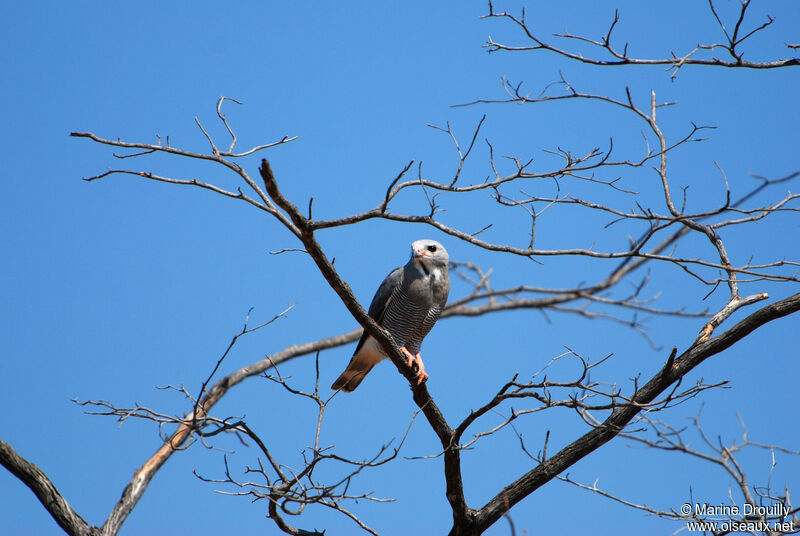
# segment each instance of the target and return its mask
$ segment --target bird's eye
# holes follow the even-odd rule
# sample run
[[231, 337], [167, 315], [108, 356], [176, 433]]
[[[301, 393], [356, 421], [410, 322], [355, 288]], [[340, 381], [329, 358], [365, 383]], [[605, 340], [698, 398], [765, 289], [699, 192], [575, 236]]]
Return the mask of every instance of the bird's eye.
[[430, 245], [426, 247], [429, 252], [435, 252], [437, 249], [438, 248], [434, 245]]

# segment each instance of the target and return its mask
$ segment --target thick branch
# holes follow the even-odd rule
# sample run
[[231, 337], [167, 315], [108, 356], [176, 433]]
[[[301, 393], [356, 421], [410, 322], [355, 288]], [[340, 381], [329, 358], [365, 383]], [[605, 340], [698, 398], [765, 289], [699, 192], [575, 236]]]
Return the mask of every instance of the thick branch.
[[59, 492], [52, 482], [40, 468], [24, 459], [7, 443], [0, 439], [0, 463], [26, 485], [37, 497], [47, 511], [64, 531], [72, 536], [88, 536], [96, 534], [96, 528], [90, 528], [81, 516], [77, 514]]
[[[506, 487], [477, 512], [472, 534], [479, 534], [494, 523], [513, 506], [578, 461], [621, 433], [624, 428], [641, 410], [636, 404], [648, 404], [675, 382], [708, 358], [723, 351], [768, 322], [800, 311], [800, 292], [785, 299], [763, 307], [718, 336], [703, 342], [696, 342], [678, 358], [668, 360], [667, 365], [654, 375], [651, 380], [637, 391], [633, 398], [634, 403], [616, 408], [604, 422], [565, 448]], [[450, 534], [461, 534], [455, 531]]]

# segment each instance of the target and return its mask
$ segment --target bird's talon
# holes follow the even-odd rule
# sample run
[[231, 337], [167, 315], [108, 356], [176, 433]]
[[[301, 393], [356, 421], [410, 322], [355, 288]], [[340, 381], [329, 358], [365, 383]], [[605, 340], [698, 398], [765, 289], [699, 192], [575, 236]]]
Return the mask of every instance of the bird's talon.
[[400, 350], [406, 358], [407, 360], [407, 366], [412, 367], [415, 362], [415, 358], [414, 357], [405, 347], [401, 347]]
[[425, 381], [430, 377], [425, 371], [424, 364], [418, 351], [414, 357], [414, 363], [416, 366], [417, 375], [416, 376], [416, 384], [419, 385], [424, 381]]

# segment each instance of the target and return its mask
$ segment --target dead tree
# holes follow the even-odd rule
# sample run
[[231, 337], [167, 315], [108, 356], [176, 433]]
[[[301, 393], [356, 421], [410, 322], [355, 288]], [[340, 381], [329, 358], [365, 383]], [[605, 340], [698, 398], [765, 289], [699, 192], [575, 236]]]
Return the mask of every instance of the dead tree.
[[[677, 191], [667, 163], [683, 145], [700, 142], [708, 127], [691, 124], [681, 133], [664, 132], [658, 120], [663, 108], [674, 103], [660, 102], [654, 92], [643, 97], [622, 86], [618, 95], [597, 94], [575, 85], [564, 76], [533, 97], [521, 84], [503, 80], [504, 98], [475, 100], [471, 106], [505, 103], [542, 106], [559, 101], [585, 101], [614, 109], [638, 122], [645, 135], [641, 153], [617, 156], [612, 139], [606, 149], [597, 148], [578, 154], [559, 148], [550, 152], [558, 162], [548, 167], [520, 157], [503, 157], [489, 140], [477, 141], [484, 128], [484, 116], [463, 144], [450, 124], [433, 127], [451, 139], [455, 149], [454, 172], [446, 177], [430, 176], [413, 160], [387, 180], [370, 208], [330, 219], [315, 219], [312, 200], [289, 199], [281, 189], [282, 175], [263, 158], [258, 174], [240, 163], [247, 157], [296, 140], [287, 136], [237, 152], [238, 139], [222, 108], [231, 97], [218, 100], [215, 113], [231, 137], [226, 149], [196, 120], [209, 146], [208, 152], [187, 151], [161, 139], [154, 143], [125, 141], [77, 131], [71, 135], [124, 151], [113, 155], [122, 162], [139, 162], [156, 153], [180, 159], [200, 159], [222, 167], [241, 183], [233, 190], [205, 180], [162, 175], [144, 166], [121, 166], [85, 179], [90, 182], [121, 175], [202, 189], [249, 205], [277, 224], [295, 241], [291, 249], [307, 255], [362, 329], [320, 340], [293, 345], [215, 380], [224, 360], [239, 338], [268, 325], [287, 311], [258, 326], [245, 325], [222, 354], [199, 392], [172, 386], [188, 403], [185, 413], [164, 412], [145, 407], [125, 407], [103, 400], [81, 402], [94, 414], [158, 422], [162, 442], [156, 453], [139, 468], [102, 526], [91, 526], [75, 512], [44, 473], [0, 441], [0, 462], [35, 493], [68, 535], [116, 534], [158, 471], [170, 457], [198, 442], [211, 446], [219, 434], [234, 434], [257, 447], [258, 461], [245, 469], [252, 480], [244, 481], [234, 475], [225, 456], [223, 476], [197, 476], [230, 487], [230, 492], [265, 502], [269, 516], [283, 532], [296, 535], [321, 534], [292, 526], [286, 518], [301, 515], [308, 506], [333, 508], [368, 532], [377, 535], [347, 504], [350, 500], [386, 500], [378, 495], [350, 490], [359, 473], [395, 461], [402, 443], [377, 447], [371, 459], [351, 459], [319, 441], [324, 412], [336, 397], [319, 389], [319, 367], [310, 388], [297, 386], [279, 373], [281, 363], [303, 356], [322, 356], [321, 352], [355, 341], [365, 329], [378, 340], [410, 387], [418, 412], [438, 438], [435, 456], [442, 459], [447, 500], [453, 513], [451, 535], [480, 535], [524, 499], [553, 479], [561, 479], [662, 517], [702, 521], [698, 514], [651, 509], [564, 476], [570, 467], [615, 438], [625, 437], [656, 449], [674, 449], [725, 466], [743, 491], [745, 504], [758, 505], [732, 453], [744, 445], [723, 446], [707, 442], [712, 455], [685, 447], [679, 431], [654, 416], [721, 384], [688, 381], [687, 375], [708, 359], [726, 350], [769, 322], [800, 311], [797, 252], [785, 252], [786, 257], [737, 262], [724, 238], [726, 231], [782, 214], [798, 215], [798, 194], [775, 194], [769, 203], [753, 204], [754, 195], [776, 190], [799, 176], [796, 170], [778, 178], [763, 178], [750, 190], [733, 192], [720, 168], [720, 202], [695, 211], [687, 209], [687, 193]], [[533, 287], [524, 280], [512, 287], [496, 288], [489, 281], [492, 271], [468, 262], [454, 262], [453, 269], [473, 287], [463, 296], [453, 296], [442, 318], [484, 315], [516, 309], [535, 309], [618, 321], [647, 336], [638, 314], [695, 318], [697, 335], [689, 346], [664, 353], [660, 370], [646, 378], [598, 380], [609, 357], [593, 360], [570, 348], [539, 370], [512, 375], [489, 400], [475, 401], [475, 409], [461, 420], [445, 416], [424, 384], [416, 385], [413, 372], [385, 330], [370, 318], [319, 242], [318, 235], [338, 229], [342, 232], [371, 220], [424, 224], [450, 240], [532, 261], [550, 257], [596, 261], [595, 279], [570, 288]], [[594, 45], [602, 56], [590, 57], [544, 41], [521, 15], [497, 12], [490, 2], [487, 17], [506, 20], [523, 33], [523, 44], [507, 45], [490, 39], [486, 46], [492, 52], [544, 52], [599, 67], [664, 65], [674, 78], [684, 68], [774, 69], [798, 66], [797, 57], [756, 63], [742, 58], [742, 43], [771, 24], [772, 18], [747, 30], [749, 1], [743, 1], [732, 31], [724, 24], [712, 1], [708, 4], [726, 40], [660, 59], [637, 59], [611, 41], [618, 14], [600, 41], [563, 32], [557, 38]], [[525, 416], [555, 408], [571, 408], [586, 426], [586, 431], [556, 452], [548, 452], [548, 432], [539, 451], [533, 455], [519, 437], [534, 464], [481, 505], [468, 505], [462, 478], [461, 452]], [[273, 456], [270, 446], [243, 418], [213, 416], [214, 405], [246, 378], [263, 376], [318, 408], [312, 443], [304, 452], [303, 464], [295, 470]], [[589, 231], [585, 247], [558, 249], [537, 248], [537, 223], [566, 209], [606, 220], [606, 229], [638, 232], [623, 248], [600, 248]], [[659, 305], [658, 295], [647, 295], [648, 267], [666, 265], [707, 287], [707, 295], [725, 292], [724, 305], [712, 311]], [[496, 208], [526, 214], [525, 247], [516, 236], [492, 235], [491, 224], [475, 229], [442, 213], [450, 198], [465, 198], [478, 205], [488, 192]], [[624, 181], [625, 174], [653, 168], [660, 202], [651, 203]], [[421, 191], [428, 203], [414, 214], [395, 210], [396, 200], [409, 191]], [[551, 364], [570, 359], [579, 365], [574, 377], [553, 380], [547, 373]], [[486, 153], [485, 176], [467, 173], [466, 163], [481, 150]], [[330, 482], [314, 472], [324, 465], [344, 467], [341, 477]], [[682, 254], [681, 245], [690, 237], [702, 239], [702, 254]], [[759, 283], [780, 283], [786, 291], [771, 302]], [[749, 314], [734, 324], [727, 322], [734, 313], [748, 307]], [[631, 429], [645, 424], [654, 435], [647, 438]], [[601, 202], [590, 195], [599, 188], [609, 194]], [[487, 424], [488, 414], [503, 415], [499, 423]], [[769, 489], [761, 496], [781, 500]], [[557, 186], [555, 196], [541, 185]], [[765, 515], [760, 520], [774, 523], [778, 518]]]

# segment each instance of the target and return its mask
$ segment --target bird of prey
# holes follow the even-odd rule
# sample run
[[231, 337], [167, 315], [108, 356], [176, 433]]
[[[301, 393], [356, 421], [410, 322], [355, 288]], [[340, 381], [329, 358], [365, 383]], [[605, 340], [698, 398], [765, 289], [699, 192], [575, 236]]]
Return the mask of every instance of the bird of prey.
[[[394, 342], [407, 359], [409, 366], [416, 365], [418, 374], [417, 379], [418, 384], [428, 378], [420, 354], [421, 343], [436, 322], [446, 303], [449, 291], [448, 255], [444, 247], [434, 240], [424, 239], [413, 242], [411, 257], [407, 264], [392, 271], [384, 280], [377, 291], [369, 307], [368, 314], [392, 335]], [[388, 357], [379, 343], [365, 331], [358, 343], [353, 356], [346, 369], [332, 385], [331, 389], [352, 392], [376, 364]]]

